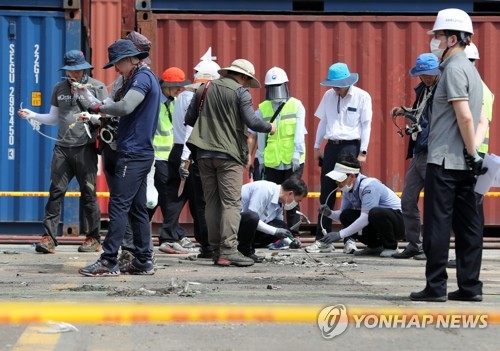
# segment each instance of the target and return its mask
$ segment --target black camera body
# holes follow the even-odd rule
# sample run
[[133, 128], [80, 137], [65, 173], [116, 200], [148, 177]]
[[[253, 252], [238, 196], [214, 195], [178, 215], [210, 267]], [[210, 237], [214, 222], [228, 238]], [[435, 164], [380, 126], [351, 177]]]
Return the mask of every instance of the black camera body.
[[417, 115], [418, 110], [416, 109], [411, 109], [404, 107], [402, 107], [404, 117], [409, 120], [411, 121], [411, 125], [406, 124], [405, 131], [406, 135], [410, 135], [414, 133], [418, 133], [422, 131]]
[[101, 119], [102, 126], [101, 127], [99, 135], [100, 139], [104, 142], [109, 144], [116, 140], [119, 120], [119, 118], [115, 117], [111, 117], [109, 118]]

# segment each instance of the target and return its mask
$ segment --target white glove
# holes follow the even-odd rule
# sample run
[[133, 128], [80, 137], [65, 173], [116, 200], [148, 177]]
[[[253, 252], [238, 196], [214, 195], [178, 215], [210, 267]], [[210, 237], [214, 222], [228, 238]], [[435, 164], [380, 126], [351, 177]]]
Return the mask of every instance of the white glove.
[[73, 83], [74, 87], [75, 85], [75, 90], [76, 94], [81, 96], [90, 103], [96, 103], [101, 104], [101, 100], [100, 102], [95, 96], [90, 93], [85, 84]]
[[147, 204], [146, 204], [149, 209], [153, 209], [157, 206], [158, 202], [158, 192], [154, 185], [154, 180], [155, 168], [154, 161], [150, 171], [147, 176]]
[[79, 114], [78, 114], [75, 116], [78, 121], [82, 122], [86, 122], [90, 121], [93, 124], [100, 124], [100, 114], [91, 114], [87, 112], [83, 112]]
[[300, 161], [297, 159], [292, 159], [292, 170], [293, 172], [297, 171], [300, 167]]
[[179, 169], [179, 175], [182, 180], [186, 180], [189, 176], [190, 173], [189, 172], [188, 168], [186, 168], [186, 160], [181, 160], [181, 163]]
[[34, 112], [26, 108], [22, 109], [21, 108], [18, 112], [18, 114], [21, 118], [30, 119], [35, 119], [37, 114]]

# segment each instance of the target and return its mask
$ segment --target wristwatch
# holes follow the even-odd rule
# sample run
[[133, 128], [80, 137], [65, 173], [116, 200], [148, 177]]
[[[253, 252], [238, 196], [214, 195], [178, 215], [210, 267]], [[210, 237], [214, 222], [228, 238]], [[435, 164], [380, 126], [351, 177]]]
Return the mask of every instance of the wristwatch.
[[365, 150], [364, 150], [359, 153], [363, 156], [366, 156], [367, 155], [367, 151]]

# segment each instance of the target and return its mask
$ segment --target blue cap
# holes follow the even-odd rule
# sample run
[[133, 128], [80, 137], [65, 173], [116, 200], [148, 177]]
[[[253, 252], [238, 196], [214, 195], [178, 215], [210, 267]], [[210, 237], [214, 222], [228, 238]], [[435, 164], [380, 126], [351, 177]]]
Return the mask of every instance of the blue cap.
[[327, 79], [319, 83], [324, 86], [328, 86], [342, 88], [348, 87], [354, 84], [358, 81], [359, 77], [357, 73], [350, 73], [348, 67], [345, 63], [340, 63], [336, 63], [329, 67]]
[[409, 74], [413, 77], [424, 75], [433, 75], [431, 76], [441, 75], [441, 71], [439, 68], [439, 62], [438, 57], [431, 53], [425, 53], [418, 56], [415, 66], [409, 70]]
[[92, 67], [85, 59], [83, 52], [79, 50], [71, 50], [67, 52], [66, 52], [64, 56], [64, 66], [59, 69], [62, 70], [78, 70], [93, 69], [93, 65]]
[[109, 62], [102, 68], [105, 69], [110, 68], [116, 63], [124, 58], [129, 57], [136, 57], [140, 60], [142, 60], [149, 56], [149, 53], [145, 51], [139, 51], [131, 40], [123, 39], [119, 39], [108, 47], [108, 56]]

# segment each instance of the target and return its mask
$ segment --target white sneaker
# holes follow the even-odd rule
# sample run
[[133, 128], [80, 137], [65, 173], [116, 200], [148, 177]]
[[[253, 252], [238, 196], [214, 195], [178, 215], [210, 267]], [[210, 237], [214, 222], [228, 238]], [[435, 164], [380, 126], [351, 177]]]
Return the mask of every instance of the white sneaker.
[[399, 250], [397, 249], [385, 249], [380, 253], [380, 257], [392, 257], [392, 255], [399, 253]]
[[358, 250], [356, 246], [356, 243], [352, 240], [348, 240], [348, 241], [344, 243], [344, 247], [343, 252], [345, 254], [353, 254]]
[[316, 240], [313, 244], [306, 247], [305, 251], [309, 253], [329, 253], [334, 251], [335, 249], [333, 245], [331, 244], [326, 244], [318, 240]]
[[182, 238], [179, 242], [181, 246], [188, 249], [193, 248], [195, 248], [195, 245], [191, 240], [186, 237]]

